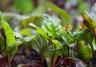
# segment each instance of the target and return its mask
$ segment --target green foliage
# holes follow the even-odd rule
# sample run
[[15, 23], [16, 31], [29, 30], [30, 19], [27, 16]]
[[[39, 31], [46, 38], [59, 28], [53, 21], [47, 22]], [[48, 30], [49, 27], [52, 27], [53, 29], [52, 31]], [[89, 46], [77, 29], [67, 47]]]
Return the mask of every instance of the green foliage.
[[44, 39], [45, 40], [47, 40], [48, 37], [47, 34], [43, 29], [39, 28], [36, 30]]
[[[8, 58], [9, 59], [8, 62], [11, 62], [18, 50], [18, 46], [22, 43], [21, 41], [17, 41], [15, 38], [15, 35], [12, 29], [11, 28], [2, 15], [0, 15], [0, 20], [1, 18], [0, 23], [1, 24], [3, 31], [4, 29], [4, 31], [1, 36], [0, 39], [0, 49], [1, 47], [0, 51], [3, 56]], [[0, 30], [0, 32], [1, 32], [1, 31]], [[3, 36], [2, 37], [2, 35], [3, 35]], [[3, 39], [2, 40], [2, 38], [3, 38]], [[2, 48], [3, 48], [3, 49], [2, 50]]]
[[62, 45], [63, 46], [58, 40], [52, 40], [52, 44], [53, 42], [52, 47], [52, 48], [58, 50], [58, 49], [62, 49]]
[[84, 61], [88, 61], [92, 59], [92, 49], [87, 45], [83, 42], [80, 42], [77, 47], [78, 49], [77, 50], [80, 58], [81, 57]]
[[21, 35], [26, 36], [31, 36], [32, 34], [32, 29], [30, 28], [26, 28], [22, 30], [21, 29], [21, 33], [20, 31]]
[[60, 22], [58, 22], [58, 19], [52, 19], [52, 17], [49, 16], [45, 17], [45, 18], [41, 26], [42, 26], [42, 29], [49, 35], [47, 36], [51, 36], [53, 38], [57, 38], [61, 35], [62, 27], [60, 24]]
[[82, 13], [86, 10], [88, 10], [89, 6], [86, 2], [83, 1], [85, 0], [78, 0], [78, 5], [79, 3], [78, 7], [78, 11], [79, 9], [80, 13]]
[[[82, 60], [87, 62], [91, 60], [93, 58], [93, 54], [95, 50], [96, 52], [95, 40], [96, 31], [94, 31], [96, 27], [96, 19], [94, 15], [95, 13], [95, 9], [96, 7], [93, 7], [93, 11], [83, 13], [83, 15], [82, 16], [84, 21], [83, 22], [86, 27], [85, 29], [85, 26], [82, 30], [78, 29], [78, 32], [76, 29], [73, 33], [71, 30], [69, 31], [63, 29], [63, 25], [70, 24], [71, 24], [72, 20], [71, 16], [65, 11], [61, 9], [55, 5], [51, 3], [44, 1], [44, 3], [42, 3], [33, 11], [31, 15], [27, 16], [23, 16], [27, 18], [21, 18], [17, 21], [21, 21], [19, 23], [18, 30], [17, 28], [16, 32], [20, 33], [21, 38], [17, 37], [18, 34], [13, 31], [10, 26], [0, 13], [0, 25], [3, 30], [4, 30], [3, 35], [1, 34], [2, 32], [0, 31], [0, 53], [1, 51], [3, 56], [4, 56], [12, 59], [18, 51], [18, 46], [21, 44], [25, 46], [27, 48], [29, 47], [37, 51], [38, 54], [40, 54], [40, 60], [46, 60], [46, 58], [50, 58], [50, 64], [55, 61], [53, 59], [57, 60], [56, 59], [56, 57], [60, 56], [67, 57], [71, 56], [72, 57], [77, 57], [77, 56], [82, 59]], [[32, 7], [31, 0], [14, 0], [16, 1], [15, 6], [17, 9], [19, 11], [25, 14], [31, 12], [33, 8]], [[49, 8], [54, 11], [52, 15], [45, 14]], [[79, 6], [81, 11], [84, 4]], [[5, 49], [4, 50], [4, 51], [1, 50]], [[73, 50], [76, 49], [76, 51]], [[25, 4], [26, 2], [26, 6]], [[5, 34], [5, 38], [4, 36]], [[72, 45], [73, 43], [73, 47]], [[62, 23], [63, 22], [65, 23]]]
[[1, 17], [1, 24], [3, 29], [4, 29], [6, 37], [7, 47], [8, 47], [12, 46], [15, 42], [15, 38], [14, 33], [7, 22], [3, 19]]
[[74, 36], [71, 32], [68, 32], [64, 31], [62, 36], [63, 42], [64, 40], [66, 44], [71, 45], [69, 44], [74, 43], [74, 39], [75, 41]]
[[87, 29], [80, 31], [75, 34], [74, 33], [75, 40], [80, 41], [84, 40], [85, 41], [89, 41], [90, 42], [91, 41], [92, 43], [93, 37], [93, 33], [91, 32]]
[[61, 16], [62, 20], [62, 24], [66, 24], [65, 23], [67, 24], [72, 22], [72, 19], [70, 15], [65, 11], [53, 4], [49, 2], [46, 3], [47, 8], [49, 8], [54, 11], [57, 15]]
[[94, 29], [96, 26], [96, 21], [92, 18], [90, 16], [88, 12], [85, 12], [83, 15], [84, 21], [85, 19], [84, 23], [86, 26], [87, 27], [90, 29]]
[[14, 5], [17, 10], [18, 11], [23, 13], [27, 13], [31, 12], [34, 6], [33, 5], [32, 1], [30, 0], [15, 0]]
[[22, 20], [21, 18], [20, 23], [20, 27], [23, 28], [29, 27], [29, 25], [31, 22], [38, 26], [40, 26], [41, 25], [43, 20], [43, 16], [37, 15], [31, 15], [27, 18]]
[[83, 17], [85, 21], [84, 22], [85, 26], [92, 30], [92, 29], [96, 28], [96, 16], [95, 18], [96, 12], [96, 8], [95, 10], [96, 6], [96, 5], [93, 5], [93, 6], [88, 13], [87, 10], [84, 14], [83, 12]]

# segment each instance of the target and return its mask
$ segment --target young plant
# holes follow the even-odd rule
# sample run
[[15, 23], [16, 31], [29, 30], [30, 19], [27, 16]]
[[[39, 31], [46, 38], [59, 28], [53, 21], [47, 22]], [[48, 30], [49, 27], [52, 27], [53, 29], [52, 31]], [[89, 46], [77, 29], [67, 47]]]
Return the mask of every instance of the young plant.
[[11, 67], [11, 63], [14, 57], [18, 50], [18, 47], [21, 43], [21, 41], [17, 41], [15, 38], [15, 36], [13, 30], [11, 28], [2, 15], [1, 13], [0, 16], [0, 22], [2, 30], [0, 31], [1, 33], [0, 41], [1, 45], [0, 43], [1, 47], [2, 48], [4, 49], [1, 49], [0, 53], [1, 52], [0, 54], [3, 56], [4, 60], [5, 58], [5, 63], [6, 63]]

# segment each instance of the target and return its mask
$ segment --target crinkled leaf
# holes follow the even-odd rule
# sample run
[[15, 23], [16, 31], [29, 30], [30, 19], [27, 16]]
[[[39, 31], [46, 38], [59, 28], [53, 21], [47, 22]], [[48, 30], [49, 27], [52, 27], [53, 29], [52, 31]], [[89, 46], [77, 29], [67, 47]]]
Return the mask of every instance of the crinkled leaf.
[[47, 33], [49, 33], [47, 34], [53, 38], [57, 37], [57, 36], [61, 35], [62, 27], [59, 22], [54, 22], [57, 20], [52, 18], [53, 17], [48, 16], [46, 17], [45, 18], [42, 25], [42, 29]]

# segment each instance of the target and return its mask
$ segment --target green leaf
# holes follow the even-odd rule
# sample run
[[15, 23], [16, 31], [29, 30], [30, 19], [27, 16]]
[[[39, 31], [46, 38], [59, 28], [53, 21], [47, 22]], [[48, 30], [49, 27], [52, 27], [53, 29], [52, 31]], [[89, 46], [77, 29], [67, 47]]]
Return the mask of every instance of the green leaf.
[[26, 28], [20, 31], [21, 35], [26, 36], [31, 36], [32, 34], [32, 29], [30, 28]]
[[96, 52], [96, 40], [94, 38], [92, 41], [93, 48]]
[[43, 19], [43, 24], [42, 22], [41, 28], [49, 35], [47, 36], [51, 36], [53, 38], [58, 38], [59, 35], [61, 35], [62, 27], [60, 24], [60, 23], [57, 19], [53, 19], [51, 16], [46, 15], [44, 21]]
[[87, 45], [83, 42], [81, 41], [78, 45], [77, 49], [79, 56], [80, 57], [85, 61], [89, 61], [92, 57], [92, 49]]
[[96, 4], [94, 5], [93, 6], [88, 13], [87, 10], [84, 14], [83, 12], [83, 17], [85, 26], [90, 29], [92, 29], [96, 28]]
[[90, 42], [91, 40], [92, 42], [93, 36], [93, 35], [90, 31], [86, 29], [87, 30], [76, 32], [78, 33], [74, 34], [75, 40], [80, 41], [82, 40]]
[[45, 4], [40, 4], [32, 13], [33, 17], [34, 15], [37, 16], [42, 16], [46, 10], [45, 7], [47, 6], [43, 6], [46, 4], [44, 3]]
[[6, 37], [7, 41], [6, 39], [7, 45], [8, 47], [12, 46], [15, 42], [15, 38], [14, 33], [8, 23], [3, 19], [1, 19], [1, 24], [3, 29], [4, 29]]
[[85, 26], [90, 29], [92, 29], [96, 28], [96, 20], [95, 20], [92, 18], [90, 16], [88, 12], [84, 12], [86, 13], [83, 13], [83, 17]]
[[22, 39], [24, 40], [22, 41], [26, 42], [30, 42], [32, 39], [32, 37], [26, 37]]
[[32, 23], [29, 23], [30, 26], [35, 28], [39, 28], [39, 27]]
[[44, 39], [47, 40], [47, 34], [43, 29], [39, 28], [36, 30], [40, 35], [41, 33], [41, 37], [42, 35]]
[[13, 44], [18, 47], [18, 46], [22, 44], [22, 41], [18, 40], [20, 41], [17, 41]]
[[66, 44], [70, 44], [74, 42], [74, 38], [72, 33], [70, 32], [68, 32], [64, 31], [62, 37], [62, 38]]
[[62, 44], [57, 40], [52, 40], [53, 45], [52, 43], [53, 50], [54, 49], [59, 50], [57, 49], [62, 49]]
[[[78, 9], [80, 13], [83, 13], [85, 10], [88, 10], [90, 6], [86, 2], [84, 2], [84, 0], [82, 0], [83, 1], [79, 0], [79, 5], [78, 5]], [[81, 1], [81, 2], [80, 1]]]
[[37, 26], [41, 27], [40, 26], [43, 20], [43, 16], [31, 15], [27, 18], [22, 20], [21, 18], [20, 22], [20, 26], [23, 28], [29, 27], [29, 26], [31, 22]]
[[18, 51], [18, 47], [16, 45], [12, 45], [12, 46], [6, 48], [6, 50], [5, 50], [3, 55], [6, 57], [8, 57], [11, 61], [17, 52]]
[[18, 11], [24, 13], [28, 13], [32, 11], [33, 7], [34, 7], [32, 3], [34, 3], [30, 0], [15, 0], [14, 5], [14, 6], [17, 10]]
[[[47, 2], [46, 5], [47, 8], [51, 8], [54, 12], [60, 16], [61, 16], [63, 22], [67, 23], [73, 22], [71, 20], [72, 18], [71, 17], [67, 12], [53, 4], [49, 2]], [[63, 24], [64, 24], [65, 23], [63, 23]]]

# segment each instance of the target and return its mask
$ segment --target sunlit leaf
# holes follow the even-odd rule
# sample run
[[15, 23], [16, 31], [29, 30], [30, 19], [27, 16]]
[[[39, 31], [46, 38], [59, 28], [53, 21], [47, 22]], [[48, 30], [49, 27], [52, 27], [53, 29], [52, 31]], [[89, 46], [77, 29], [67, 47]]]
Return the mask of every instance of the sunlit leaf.
[[37, 32], [41, 34], [46, 41], [47, 39], [47, 33], [42, 29], [38, 28], [37, 31]]
[[1, 23], [3, 28], [5, 32], [6, 37], [7, 41], [6, 39], [7, 43], [7, 45], [8, 47], [13, 45], [15, 42], [15, 38], [14, 33], [7, 22], [3, 19], [1, 19]]
[[54, 50], [55, 49], [58, 50], [56, 49], [61, 49], [62, 48], [62, 44], [57, 40], [52, 40], [53, 45], [52, 45]]
[[[41, 26], [43, 30], [48, 34], [48, 36], [51, 36], [52, 38], [56, 38], [56, 37], [58, 38], [57, 36], [61, 35], [62, 27], [59, 22], [57, 22], [58, 21], [57, 19], [53, 19], [52, 17], [49, 16], [45, 17], [45, 19], [43, 20], [43, 22]], [[57, 20], [57, 21], [56, 20]], [[56, 21], [56, 22], [55, 21]]]

